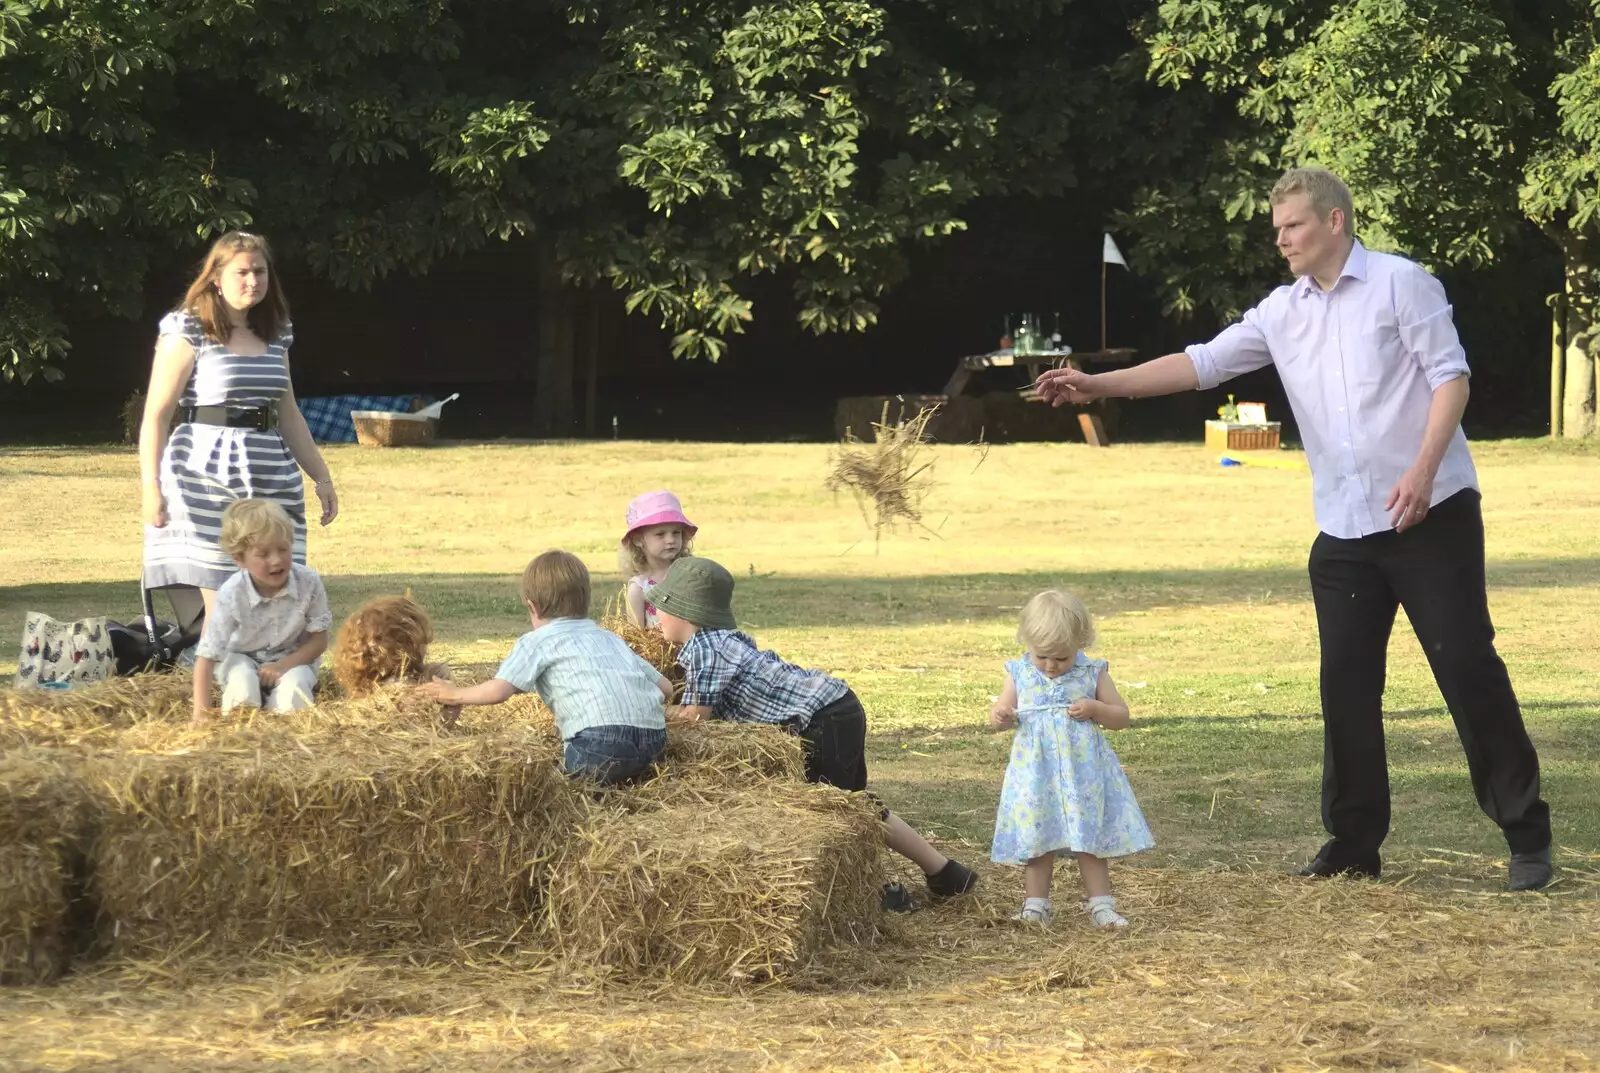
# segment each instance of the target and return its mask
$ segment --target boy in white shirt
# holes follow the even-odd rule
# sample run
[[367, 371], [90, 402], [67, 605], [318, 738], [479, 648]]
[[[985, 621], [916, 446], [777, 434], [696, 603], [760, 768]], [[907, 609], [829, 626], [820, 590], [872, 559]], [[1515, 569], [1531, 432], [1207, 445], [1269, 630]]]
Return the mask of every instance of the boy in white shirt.
[[332, 616], [323, 585], [315, 571], [292, 561], [293, 522], [280, 505], [265, 499], [236, 500], [224, 512], [219, 543], [241, 569], [220, 586], [196, 651], [194, 690], [194, 722], [208, 722], [216, 679], [221, 679], [223, 712], [244, 704], [281, 710], [310, 707], [317, 682], [316, 666], [327, 646]]

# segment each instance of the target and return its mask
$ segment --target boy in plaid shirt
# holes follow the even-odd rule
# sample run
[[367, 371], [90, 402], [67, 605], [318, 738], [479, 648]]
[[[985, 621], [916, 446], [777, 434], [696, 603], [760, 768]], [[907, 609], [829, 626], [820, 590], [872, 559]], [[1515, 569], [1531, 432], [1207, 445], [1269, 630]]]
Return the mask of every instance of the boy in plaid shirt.
[[[868, 776], [864, 757], [865, 713], [858, 698], [845, 682], [818, 671], [801, 669], [769, 651], [758, 651], [752, 638], [737, 630], [731, 606], [734, 581], [727, 569], [705, 558], [677, 559], [651, 594], [665, 639], [681, 647], [677, 659], [687, 674], [680, 705], [668, 710], [681, 720], [696, 721], [706, 718], [779, 726], [803, 738], [806, 780], [853, 791], [865, 790]], [[922, 868], [931, 895], [943, 899], [970, 891], [977, 883], [977, 873], [946, 857], [898, 816], [884, 809], [888, 846]], [[884, 907], [904, 911], [915, 906], [897, 883], [885, 890]]]

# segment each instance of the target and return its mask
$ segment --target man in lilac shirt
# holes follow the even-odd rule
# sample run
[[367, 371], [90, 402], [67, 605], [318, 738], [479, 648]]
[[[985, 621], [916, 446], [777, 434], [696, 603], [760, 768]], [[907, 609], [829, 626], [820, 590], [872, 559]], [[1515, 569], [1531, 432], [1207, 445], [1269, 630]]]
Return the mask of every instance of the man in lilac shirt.
[[1380, 874], [1379, 848], [1389, 829], [1390, 803], [1382, 714], [1388, 640], [1398, 607], [1404, 606], [1458, 729], [1479, 805], [1503, 829], [1510, 850], [1509, 887], [1518, 890], [1543, 888], [1552, 877], [1549, 808], [1539, 795], [1539, 764], [1503, 663], [1495, 651], [1486, 594], [1483, 525], [1475, 470], [1460, 423], [1468, 396], [1469, 371], [1442, 286], [1418, 264], [1394, 255], [1370, 252], [1352, 237], [1352, 197], [1342, 181], [1323, 169], [1294, 169], [1270, 192], [1277, 243], [1297, 281], [1279, 288], [1213, 340], [1137, 366], [1098, 375], [1063, 368], [1040, 376], [1039, 393], [1056, 405], [1105, 397], [1142, 397], [1210, 387], [1268, 364], [1277, 365], [1311, 465], [1318, 536], [1310, 553], [1309, 570], [1321, 644], [1321, 689], [1325, 737], [1322, 812], [1329, 839], [1302, 875]]

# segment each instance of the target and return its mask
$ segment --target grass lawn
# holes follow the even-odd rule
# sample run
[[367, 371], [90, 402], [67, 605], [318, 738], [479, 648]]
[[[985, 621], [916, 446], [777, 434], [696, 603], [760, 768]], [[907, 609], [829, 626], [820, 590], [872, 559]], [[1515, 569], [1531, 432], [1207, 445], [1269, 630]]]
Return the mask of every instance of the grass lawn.
[[[43, 991], [0, 993], [1, 1068], [229, 1068], [273, 1062], [416, 1069], [505, 1062], [564, 1068], [950, 1068], [980, 1064], [1096, 1069], [1595, 1068], [1600, 1064], [1600, 962], [1593, 940], [1600, 914], [1600, 449], [1520, 440], [1474, 445], [1485, 496], [1491, 611], [1542, 765], [1555, 825], [1559, 881], [1549, 895], [1503, 895], [1503, 841], [1475, 805], [1454, 728], [1403, 616], [1392, 639], [1386, 711], [1395, 810], [1383, 884], [1301, 884], [1280, 877], [1319, 845], [1320, 728], [1316, 631], [1303, 564], [1314, 530], [1305, 471], [1221, 467], [1197, 445], [932, 447], [934, 486], [925, 503], [926, 530], [873, 536], [853, 501], [825, 492], [826, 446], [641, 443], [448, 445], [425, 451], [330, 448], [344, 514], [310, 536], [310, 561], [325, 577], [337, 620], [370, 595], [410, 588], [435, 617], [439, 656], [466, 663], [496, 660], [522, 628], [515, 577], [534, 552], [560, 545], [586, 558], [604, 595], [618, 586], [614, 547], [630, 495], [669, 486], [701, 529], [696, 550], [735, 572], [740, 624], [790, 659], [845, 677], [867, 704], [873, 786], [893, 807], [967, 860], [984, 861], [1009, 740], [984, 726], [1023, 601], [1046, 586], [1075, 589], [1098, 617], [1101, 654], [1134, 710], [1134, 727], [1112, 737], [1154, 830], [1159, 848], [1112, 871], [1137, 927], [1117, 940], [1090, 934], [1071, 909], [1075, 875], [1057, 876], [1064, 922], [1048, 936], [1019, 933], [1003, 921], [1021, 898], [1018, 870], [986, 867], [984, 897], [914, 916], [872, 955], [846, 954], [815, 978], [746, 995], [619, 993], [548, 975], [320, 965], [305, 999], [306, 967], [274, 963], [221, 981], [126, 965]], [[0, 450], [0, 638], [19, 638], [24, 613], [133, 615], [140, 555], [136, 458], [129, 448]]]

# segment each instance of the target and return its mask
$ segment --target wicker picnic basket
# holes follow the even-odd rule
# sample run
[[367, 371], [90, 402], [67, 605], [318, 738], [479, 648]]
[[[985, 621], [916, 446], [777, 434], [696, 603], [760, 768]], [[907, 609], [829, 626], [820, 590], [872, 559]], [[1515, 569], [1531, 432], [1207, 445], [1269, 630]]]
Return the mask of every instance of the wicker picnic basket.
[[1209, 419], [1205, 424], [1205, 443], [1207, 450], [1276, 450], [1280, 448], [1280, 438], [1281, 422], [1268, 422], [1260, 424], [1246, 424]]
[[438, 418], [411, 413], [399, 412], [357, 410], [351, 412], [358, 443], [365, 445], [386, 446], [425, 446], [432, 443], [436, 437]]

